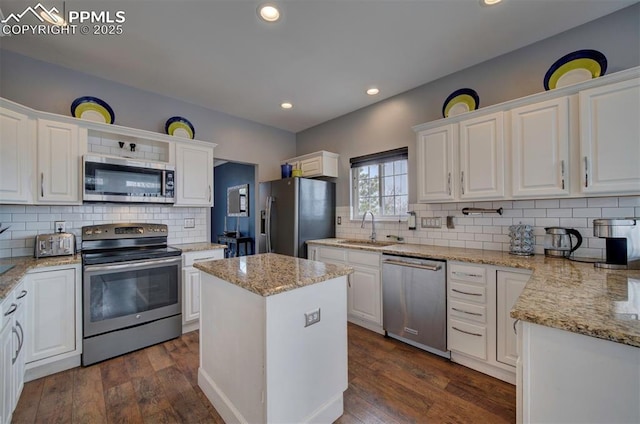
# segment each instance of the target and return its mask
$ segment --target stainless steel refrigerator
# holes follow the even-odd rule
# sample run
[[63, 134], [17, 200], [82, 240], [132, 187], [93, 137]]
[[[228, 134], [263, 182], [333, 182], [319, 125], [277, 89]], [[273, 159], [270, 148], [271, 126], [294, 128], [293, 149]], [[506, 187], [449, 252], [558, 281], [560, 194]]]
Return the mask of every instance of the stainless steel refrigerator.
[[288, 178], [267, 182], [263, 182], [259, 184], [260, 225], [260, 231], [258, 239], [258, 253], [270, 252], [303, 258], [307, 257], [307, 240], [335, 237], [335, 183], [326, 181], [303, 178]]

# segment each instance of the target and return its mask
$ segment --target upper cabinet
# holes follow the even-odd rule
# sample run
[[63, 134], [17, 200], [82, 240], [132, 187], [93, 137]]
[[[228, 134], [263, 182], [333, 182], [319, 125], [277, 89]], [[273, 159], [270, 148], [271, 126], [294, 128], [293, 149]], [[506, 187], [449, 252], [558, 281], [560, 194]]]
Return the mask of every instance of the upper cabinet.
[[636, 193], [640, 191], [640, 79], [636, 78], [631, 80], [582, 91], [579, 95], [580, 108], [581, 170], [581, 187], [584, 194]]
[[445, 126], [423, 131], [418, 134], [417, 149], [418, 201], [423, 202], [449, 200], [454, 200], [455, 196], [452, 179], [455, 175], [454, 162], [457, 158], [456, 153], [457, 125], [451, 124]]
[[33, 166], [35, 155], [35, 121], [25, 114], [2, 107], [0, 107], [0, 203], [32, 203], [33, 196], [32, 192], [35, 170]]
[[86, 153], [87, 139], [87, 130], [76, 125], [45, 119], [38, 119], [37, 155], [38, 159], [37, 164], [38, 173], [37, 180], [37, 203], [52, 204], [58, 203], [67, 204], [81, 204], [82, 200], [80, 187], [81, 161], [82, 155]]
[[512, 187], [513, 197], [553, 197], [569, 195], [569, 98], [565, 96], [560, 98], [511, 109]]
[[424, 203], [475, 200], [499, 200], [529, 198], [550, 198], [640, 194], [640, 67], [603, 77], [487, 107], [480, 110], [413, 127], [417, 134], [416, 149], [417, 200]]
[[451, 201], [461, 199], [478, 199], [501, 198], [504, 194], [504, 144], [503, 111], [462, 121], [458, 124], [451, 124], [419, 132], [417, 142], [417, 150], [418, 200], [422, 202], [437, 201]]
[[338, 177], [338, 154], [324, 151], [317, 152], [285, 160], [282, 164], [288, 163], [292, 165], [293, 169], [297, 169], [302, 171], [302, 176], [307, 178], [320, 177]]
[[174, 206], [213, 206], [213, 147], [205, 145], [207, 143], [177, 143], [176, 148], [176, 201]]
[[503, 112], [495, 113], [466, 120], [460, 122], [459, 134], [460, 150], [460, 199], [489, 199], [494, 198], [498, 199], [504, 197], [504, 145]]

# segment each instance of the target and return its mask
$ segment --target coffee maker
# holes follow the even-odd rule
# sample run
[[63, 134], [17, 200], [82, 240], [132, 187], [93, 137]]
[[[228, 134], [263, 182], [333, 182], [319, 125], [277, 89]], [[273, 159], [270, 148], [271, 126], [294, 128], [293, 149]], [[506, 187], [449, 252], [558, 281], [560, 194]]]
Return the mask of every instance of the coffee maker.
[[594, 266], [598, 267], [612, 269], [640, 269], [640, 218], [636, 217], [630, 218], [594, 219], [593, 224], [594, 237], [605, 238], [606, 242], [606, 258], [605, 262], [596, 262]]

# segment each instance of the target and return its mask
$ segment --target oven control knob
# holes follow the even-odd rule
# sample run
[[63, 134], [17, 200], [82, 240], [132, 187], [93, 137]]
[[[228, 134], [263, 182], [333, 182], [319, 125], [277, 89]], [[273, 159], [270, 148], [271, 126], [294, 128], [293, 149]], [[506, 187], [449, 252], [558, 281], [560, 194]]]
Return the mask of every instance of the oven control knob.
[[166, 232], [167, 231], [166, 228], [162, 228], [161, 231], [162, 232]]
[[97, 230], [94, 230], [94, 234], [101, 234], [102, 232], [103, 231], [99, 229], [95, 229]]
[[136, 316], [136, 319], [140, 319], [141, 317], [140, 313], [139, 315], [138, 313]]
[[137, 232], [141, 234], [145, 232], [144, 231], [143, 228], [139, 228], [138, 227]]
[[87, 235], [92, 235], [93, 233], [93, 231], [91, 230], [86, 230], [85, 233]]

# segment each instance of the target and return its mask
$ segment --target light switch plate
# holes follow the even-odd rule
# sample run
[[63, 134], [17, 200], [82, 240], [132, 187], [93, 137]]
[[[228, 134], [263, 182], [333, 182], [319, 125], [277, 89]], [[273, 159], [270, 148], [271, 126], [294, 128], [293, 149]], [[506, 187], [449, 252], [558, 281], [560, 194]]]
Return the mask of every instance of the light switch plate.
[[441, 228], [442, 224], [442, 221], [440, 217], [422, 217], [421, 220], [421, 228]]

